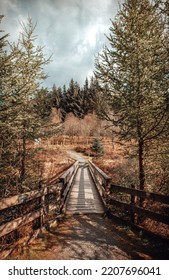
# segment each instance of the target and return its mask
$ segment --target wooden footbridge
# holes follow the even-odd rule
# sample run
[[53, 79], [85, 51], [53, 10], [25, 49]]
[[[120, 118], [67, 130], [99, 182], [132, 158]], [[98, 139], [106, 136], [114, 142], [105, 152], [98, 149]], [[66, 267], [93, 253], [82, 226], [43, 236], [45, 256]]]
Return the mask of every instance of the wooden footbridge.
[[[169, 226], [168, 208], [169, 202], [169, 197], [153, 193], [138, 190], [131, 186], [130, 188], [114, 185], [111, 183], [111, 179], [91, 161], [87, 162], [84, 161], [80, 162], [76, 161], [71, 167], [58, 178], [53, 177], [48, 184], [43, 182], [39, 184], [38, 189], [8, 198], [0, 200], [0, 241], [9, 243], [20, 229], [28, 224], [32, 226], [32, 230], [31, 237], [35, 237], [37, 234], [43, 227], [50, 228], [50, 224], [58, 218], [64, 212], [68, 217], [73, 214], [101, 214], [105, 213], [112, 217], [123, 220], [130, 226], [135, 225], [133, 226], [139, 227], [138, 222], [138, 217], [145, 217], [159, 222]], [[154, 202], [162, 205], [162, 212], [147, 208], [148, 203], [146, 203], [144, 207], [139, 204], [140, 198], [151, 202], [150, 205]], [[115, 207], [117, 209], [116, 214], [114, 211]], [[32, 239], [29, 236], [28, 240]]]
[[80, 166], [74, 179], [74, 183], [73, 184], [65, 206], [66, 208], [66, 213], [71, 214], [78, 214], [97, 213], [104, 213], [105, 209], [102, 200], [95, 184], [93, 180], [87, 164], [83, 163]]

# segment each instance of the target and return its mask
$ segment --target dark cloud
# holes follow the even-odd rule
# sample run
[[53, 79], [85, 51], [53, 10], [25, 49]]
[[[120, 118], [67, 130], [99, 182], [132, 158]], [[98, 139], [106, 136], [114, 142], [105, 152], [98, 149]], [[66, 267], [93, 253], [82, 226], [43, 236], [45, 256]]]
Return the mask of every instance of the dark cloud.
[[28, 15], [32, 18], [34, 22], [37, 22], [36, 33], [38, 36], [38, 44], [45, 47], [44, 51], [47, 56], [53, 54], [51, 64], [45, 67], [45, 70], [50, 76], [45, 83], [45, 86], [51, 87], [54, 83], [60, 86], [64, 84], [68, 84], [72, 77], [82, 85], [86, 77], [91, 74], [94, 67], [94, 57], [102, 48], [106, 41], [104, 33], [107, 33], [110, 25], [110, 18], [113, 19], [118, 9], [118, 0], [45, 0], [1, 0], [0, 5], [1, 13], [5, 15], [6, 17], [2, 24], [5, 31], [10, 34], [11, 41], [17, 40], [20, 28], [18, 20], [26, 21]]

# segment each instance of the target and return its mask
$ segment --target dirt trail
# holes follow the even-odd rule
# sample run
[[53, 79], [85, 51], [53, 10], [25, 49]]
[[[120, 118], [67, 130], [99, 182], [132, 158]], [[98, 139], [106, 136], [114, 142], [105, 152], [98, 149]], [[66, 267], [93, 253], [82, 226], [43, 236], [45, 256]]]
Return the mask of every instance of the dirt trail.
[[[41, 238], [35, 240], [34, 243], [26, 247], [22, 253], [16, 252], [10, 257], [13, 259], [31, 259], [76, 260], [108, 260], [151, 259], [156, 258], [151, 246], [147, 242], [147, 240], [142, 240], [127, 228], [113, 224], [111, 220], [99, 214], [91, 214], [89, 215], [75, 215], [67, 216], [57, 227], [50, 230], [50, 232], [45, 232]], [[157, 258], [159, 258], [158, 254]]]
[[84, 156], [84, 155], [73, 150], [68, 150], [67, 153], [70, 157], [82, 163], [85, 163], [87, 161], [88, 157]]

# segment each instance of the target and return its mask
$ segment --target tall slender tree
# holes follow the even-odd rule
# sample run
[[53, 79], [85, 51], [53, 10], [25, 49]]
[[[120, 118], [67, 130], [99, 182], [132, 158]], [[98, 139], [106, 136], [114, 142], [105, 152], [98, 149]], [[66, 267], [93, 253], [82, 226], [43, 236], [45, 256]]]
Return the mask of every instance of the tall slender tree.
[[[163, 133], [167, 133], [167, 125], [169, 118], [166, 108], [165, 98], [166, 94], [166, 88], [165, 84], [166, 78], [166, 73], [165, 73], [167, 57], [167, 52], [165, 47], [164, 24], [161, 17], [157, 11], [156, 5], [148, 0], [138, 1], [140, 0], [126, 0], [117, 15], [110, 28], [110, 33], [107, 37], [109, 42], [109, 47], [105, 47], [103, 51], [96, 60], [96, 69], [95, 74], [103, 88], [107, 87], [105, 98], [114, 115], [110, 119], [114, 125], [120, 127], [120, 138], [127, 140], [134, 139], [138, 147], [139, 173], [140, 189], [144, 190], [146, 185], [144, 164], [145, 154], [145, 146], [146, 142], [157, 137]], [[107, 118], [108, 116], [107, 112], [103, 112]]]
[[25, 178], [26, 150], [26, 144], [27, 140], [31, 139], [35, 139], [39, 129], [41, 125], [41, 119], [36, 112], [35, 108], [31, 99], [34, 99], [39, 92], [38, 92], [40, 85], [40, 81], [46, 79], [47, 77], [42, 68], [45, 64], [49, 63], [49, 59], [45, 59], [43, 53], [43, 48], [35, 45], [35, 41], [37, 37], [34, 34], [35, 26], [30, 18], [28, 18], [28, 22], [26, 26], [23, 22], [22, 25], [22, 31], [19, 40], [17, 44], [13, 44], [12, 49], [18, 49], [18, 54], [17, 63], [14, 64], [15, 74], [15, 94], [17, 102], [19, 102], [17, 108], [17, 113], [15, 119], [16, 124], [17, 122], [17, 129], [20, 136], [21, 142], [21, 154], [20, 179], [22, 182]]
[[[4, 190], [6, 186], [10, 185], [12, 179], [15, 175], [16, 171], [15, 169], [16, 163], [16, 151], [18, 136], [15, 132], [16, 132], [16, 128], [13, 124], [13, 120], [15, 115], [15, 111], [16, 109], [14, 101], [15, 97], [12, 90], [13, 86], [15, 82], [13, 78], [13, 61], [17, 59], [18, 52], [15, 48], [12, 52], [7, 52], [7, 48], [9, 48], [8, 40], [9, 34], [4, 35], [1, 30], [2, 36], [0, 39], [0, 132], [1, 130], [0, 137], [0, 176], [1, 188]], [[4, 16], [0, 16], [0, 22], [1, 22]], [[15, 148], [15, 153], [14, 150], [14, 146]]]
[[[27, 25], [22, 22], [22, 31], [17, 43], [9, 44], [8, 42], [8, 49], [10, 49], [8, 56], [6, 50], [3, 51], [2, 59], [7, 61], [6, 65], [6, 69], [2, 74], [2, 79], [1, 90], [3, 99], [3, 103], [1, 107], [1, 117], [4, 121], [3, 126], [4, 135], [6, 135], [6, 138], [3, 137], [1, 146], [10, 145], [7, 143], [11, 143], [11, 153], [6, 154], [5, 158], [8, 163], [8, 168], [14, 169], [14, 173], [18, 175], [20, 186], [25, 179], [26, 171], [27, 141], [37, 138], [42, 124], [42, 116], [36, 111], [35, 100], [38, 94], [39, 96], [40, 81], [47, 77], [44, 72], [42, 67], [50, 61], [50, 59], [45, 59], [43, 53], [43, 48], [35, 45], [36, 36], [34, 34], [35, 26], [29, 17]], [[7, 151], [6, 147], [3, 151]]]

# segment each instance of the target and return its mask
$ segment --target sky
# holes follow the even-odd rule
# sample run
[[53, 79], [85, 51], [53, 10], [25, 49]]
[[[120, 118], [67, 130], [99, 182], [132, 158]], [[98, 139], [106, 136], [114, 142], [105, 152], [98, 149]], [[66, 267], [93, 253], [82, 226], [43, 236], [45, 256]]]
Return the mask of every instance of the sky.
[[82, 86], [86, 78], [91, 76], [94, 70], [94, 62], [95, 58], [107, 42], [105, 34], [109, 35], [109, 30], [111, 23], [110, 19], [113, 20], [119, 8], [119, 4], [123, 0], [0, 0], [0, 14], [2, 14], [6, 17], [2, 20], [1, 29], [10, 34], [9, 41], [13, 42], [17, 41], [21, 28], [19, 21], [26, 22], [29, 15], [31, 17], [34, 23], [38, 23], [34, 33], [38, 36], [36, 41], [37, 45], [44, 46], [43, 52], [46, 58], [52, 55], [52, 60], [49, 65], [44, 67], [45, 73], [49, 76], [42, 86], [52, 88], [54, 83], [57, 87], [65, 85], [67, 86], [72, 78]]

